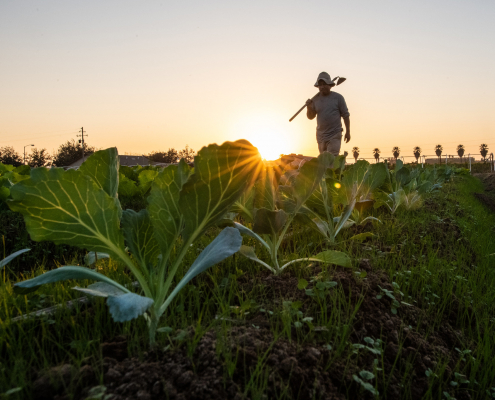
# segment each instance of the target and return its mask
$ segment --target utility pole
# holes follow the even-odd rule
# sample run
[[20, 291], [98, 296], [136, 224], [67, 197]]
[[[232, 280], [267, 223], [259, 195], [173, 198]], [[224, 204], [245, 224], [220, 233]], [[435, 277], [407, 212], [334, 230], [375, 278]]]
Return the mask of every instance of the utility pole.
[[81, 137], [81, 139], [79, 139], [79, 143], [83, 144], [82, 145], [82, 161], [84, 162], [84, 144], [84, 136], [89, 136], [86, 134], [85, 133], [83, 128], [83, 126], [79, 132], [81, 132], [81, 135], [76, 135], [77, 137]]

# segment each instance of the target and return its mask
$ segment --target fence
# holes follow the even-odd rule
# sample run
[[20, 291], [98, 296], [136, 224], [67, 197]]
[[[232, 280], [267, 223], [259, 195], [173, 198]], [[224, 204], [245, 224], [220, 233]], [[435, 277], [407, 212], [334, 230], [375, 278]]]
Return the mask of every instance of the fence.
[[[426, 164], [435, 164], [439, 163], [452, 164], [465, 164], [468, 169], [472, 172], [472, 164], [479, 164], [488, 165], [489, 171], [491, 173], [495, 172], [495, 163], [494, 154], [492, 153], [488, 156], [488, 161], [484, 160], [476, 161], [474, 157], [469, 153], [466, 157], [462, 157], [446, 154], [439, 157], [435, 154], [436, 155], [421, 155], [417, 160], [418, 164], [421, 163], [422, 167]], [[378, 162], [386, 161], [390, 163], [395, 163], [395, 158], [391, 157], [366, 158], [362, 157], [358, 157], [358, 160], [370, 160]], [[416, 156], [402, 156], [398, 157], [403, 163], [406, 163], [405, 158], [412, 158], [416, 159]], [[433, 158], [426, 158], [431, 157]]]

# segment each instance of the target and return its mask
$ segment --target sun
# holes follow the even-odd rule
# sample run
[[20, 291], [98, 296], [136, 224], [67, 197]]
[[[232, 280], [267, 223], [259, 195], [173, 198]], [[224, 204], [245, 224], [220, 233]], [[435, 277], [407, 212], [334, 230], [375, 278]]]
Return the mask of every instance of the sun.
[[288, 154], [294, 151], [294, 147], [290, 133], [276, 118], [270, 116], [257, 115], [257, 116], [246, 117], [242, 121], [238, 121], [235, 131], [240, 137], [249, 141], [257, 148], [262, 158], [269, 161], [279, 159], [281, 154]]

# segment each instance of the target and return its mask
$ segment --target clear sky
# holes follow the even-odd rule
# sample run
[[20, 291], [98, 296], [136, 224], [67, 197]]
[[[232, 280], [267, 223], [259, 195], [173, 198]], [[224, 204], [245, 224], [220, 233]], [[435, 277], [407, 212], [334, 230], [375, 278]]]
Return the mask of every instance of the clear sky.
[[171, 147], [181, 149], [187, 144], [195, 150], [210, 143], [246, 138], [259, 147], [262, 155], [268, 158], [291, 152], [316, 155], [315, 120], [309, 121], [303, 112], [290, 124], [289, 119], [317, 90], [312, 86], [321, 70], [348, 80], [334, 89], [345, 97], [351, 116], [351, 142], [342, 147], [348, 151], [358, 145], [363, 157], [372, 157], [372, 149], [379, 146], [384, 156], [391, 155], [392, 146], [400, 146], [403, 155], [412, 155], [413, 146], [421, 146], [425, 154], [433, 154], [434, 144], [443, 144], [445, 154], [453, 154], [458, 143], [465, 144], [466, 153], [478, 153], [479, 144], [485, 143], [495, 152], [495, 4], [494, 0], [338, 1], [253, 0], [249, 1], [93, 1], [24, 1], [2, 0], [0, 4], [0, 146], [13, 145], [20, 153], [28, 143], [51, 151], [75, 136], [82, 125], [89, 135], [87, 142], [99, 148], [117, 146], [120, 153], [146, 153]]

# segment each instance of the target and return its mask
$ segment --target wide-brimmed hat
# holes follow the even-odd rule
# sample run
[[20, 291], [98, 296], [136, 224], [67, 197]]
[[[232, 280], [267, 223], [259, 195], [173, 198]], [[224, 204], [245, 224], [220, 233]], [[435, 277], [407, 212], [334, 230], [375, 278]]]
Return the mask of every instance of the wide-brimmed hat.
[[320, 86], [318, 84], [319, 80], [323, 80], [326, 83], [331, 86], [335, 86], [335, 82], [332, 81], [330, 75], [326, 72], [321, 72], [318, 77], [314, 86], [316, 87]]

